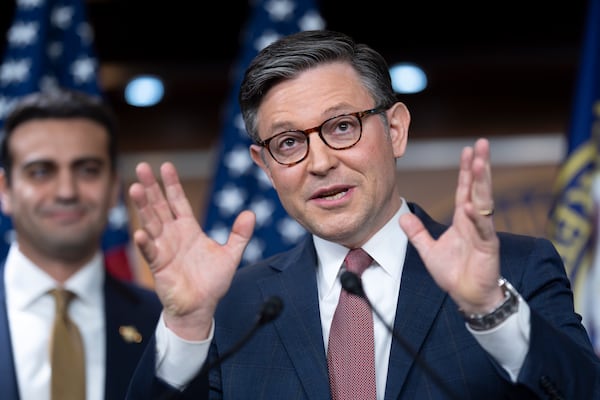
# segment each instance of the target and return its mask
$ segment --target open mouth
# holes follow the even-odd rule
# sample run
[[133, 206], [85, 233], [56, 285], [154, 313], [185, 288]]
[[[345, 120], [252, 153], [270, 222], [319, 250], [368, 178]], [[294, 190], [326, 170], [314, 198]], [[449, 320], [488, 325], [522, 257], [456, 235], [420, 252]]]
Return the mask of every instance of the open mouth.
[[335, 191], [334, 191], [323, 193], [318, 196], [320, 199], [331, 200], [336, 200], [341, 198], [345, 196], [348, 191], [349, 190], [343, 190], [339, 191], [337, 190]]

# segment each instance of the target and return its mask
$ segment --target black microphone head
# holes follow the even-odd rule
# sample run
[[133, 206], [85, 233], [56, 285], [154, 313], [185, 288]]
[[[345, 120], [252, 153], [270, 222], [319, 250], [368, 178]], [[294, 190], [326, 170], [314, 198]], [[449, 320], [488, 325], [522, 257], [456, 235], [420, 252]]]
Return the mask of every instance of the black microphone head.
[[276, 319], [280, 314], [283, 308], [283, 303], [280, 297], [276, 296], [272, 296], [265, 301], [262, 306], [260, 314], [259, 322], [261, 325], [267, 323]]
[[341, 274], [340, 279], [341, 284], [344, 290], [350, 293], [362, 297], [366, 297], [363, 288], [362, 283], [358, 275], [350, 271], [346, 270]]

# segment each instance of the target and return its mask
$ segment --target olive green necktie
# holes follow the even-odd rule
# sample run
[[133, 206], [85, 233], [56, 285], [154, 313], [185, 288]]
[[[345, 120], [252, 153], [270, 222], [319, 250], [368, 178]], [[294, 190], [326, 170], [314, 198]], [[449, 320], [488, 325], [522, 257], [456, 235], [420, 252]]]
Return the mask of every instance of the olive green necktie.
[[78, 328], [70, 318], [68, 314], [68, 308], [70, 301], [75, 297], [72, 292], [62, 289], [54, 289], [49, 292], [54, 296], [56, 304], [56, 312], [50, 345], [51, 379], [51, 400], [85, 400], [85, 368], [83, 342]]

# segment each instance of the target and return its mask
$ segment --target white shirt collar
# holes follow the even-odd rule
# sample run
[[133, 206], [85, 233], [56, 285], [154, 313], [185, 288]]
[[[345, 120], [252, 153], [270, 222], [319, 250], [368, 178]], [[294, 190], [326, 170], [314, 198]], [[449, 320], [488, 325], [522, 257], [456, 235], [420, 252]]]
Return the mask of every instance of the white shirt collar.
[[[54, 279], [33, 263], [20, 251], [17, 243], [13, 242], [8, 253], [5, 265], [5, 285], [7, 298], [16, 308], [23, 309], [27, 307], [57, 285]], [[65, 282], [64, 287], [74, 292], [81, 301], [90, 304], [97, 304], [102, 295], [102, 286], [104, 279], [104, 264], [102, 252], [98, 251], [91, 261], [84, 266]]]
[[[406, 235], [399, 226], [398, 219], [404, 213], [411, 212], [404, 198], [402, 205], [393, 217], [374, 235], [361, 247], [374, 259], [374, 264], [380, 266], [393, 279], [400, 280], [406, 252], [407, 240]], [[319, 293], [325, 295], [334, 287], [344, 259], [350, 249], [336, 243], [328, 241], [313, 235], [313, 239], [318, 259], [317, 280], [319, 287]]]

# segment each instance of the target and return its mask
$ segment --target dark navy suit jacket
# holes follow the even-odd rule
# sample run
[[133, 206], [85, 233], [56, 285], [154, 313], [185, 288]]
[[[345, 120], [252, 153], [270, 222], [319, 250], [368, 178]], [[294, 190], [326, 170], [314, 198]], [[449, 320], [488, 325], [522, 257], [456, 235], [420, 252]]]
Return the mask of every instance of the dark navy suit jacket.
[[[413, 246], [409, 244], [403, 271], [394, 326], [395, 332], [402, 336], [453, 393], [455, 399], [558, 399], [561, 394], [566, 399], [600, 399], [600, 366], [580, 319], [573, 311], [573, 302], [570, 284], [559, 256], [548, 240], [500, 233], [502, 275], [515, 286], [531, 307], [531, 326], [530, 347], [516, 384], [512, 383], [506, 373], [478, 343], [467, 329], [455, 303], [436, 285]], [[263, 302], [272, 295], [279, 296], [283, 301], [283, 311], [276, 320], [260, 328], [249, 342], [218, 367], [210, 369], [209, 380], [201, 379], [179, 397], [189, 399], [207, 398], [206, 385], [210, 385], [210, 398], [241, 399], [329, 399], [328, 371], [320, 318], [316, 278], [317, 258], [312, 239], [308, 239], [288, 252], [240, 269], [236, 275], [227, 294], [219, 304], [215, 318], [216, 328], [210, 356], [213, 360], [233, 347], [252, 327]], [[392, 340], [385, 399], [449, 399], [436, 382], [397, 341]], [[133, 380], [129, 399], [155, 398], [168, 387], [154, 377], [154, 351], [148, 350]], [[435, 238], [447, 228], [434, 221], [414, 203], [409, 205]]]
[[[103, 288], [105, 306], [106, 330], [106, 365], [105, 400], [121, 400], [125, 398], [128, 386], [137, 364], [146, 347], [152, 340], [162, 306], [154, 292], [116, 279], [107, 273]], [[19, 396], [13, 357], [9, 326], [7, 316], [4, 277], [4, 262], [0, 267], [0, 380], [1, 399], [18, 400]], [[142, 337], [141, 343], [125, 339], [119, 328], [133, 326]]]

